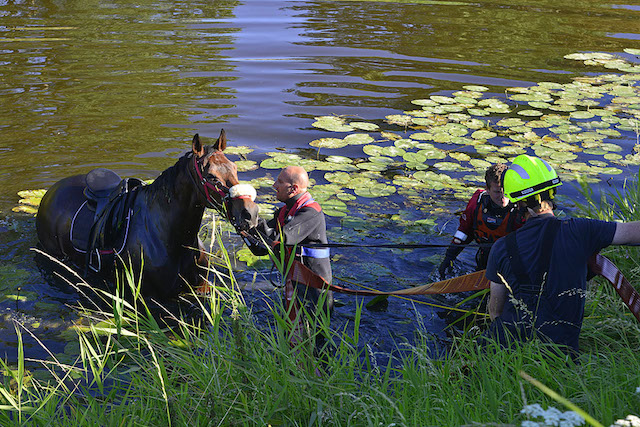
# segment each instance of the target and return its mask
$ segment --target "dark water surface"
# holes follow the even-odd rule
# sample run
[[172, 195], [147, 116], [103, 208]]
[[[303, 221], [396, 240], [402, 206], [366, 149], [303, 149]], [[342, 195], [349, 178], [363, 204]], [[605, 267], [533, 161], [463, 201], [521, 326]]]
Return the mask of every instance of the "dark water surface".
[[[275, 149], [315, 157], [308, 142], [333, 134], [310, 126], [317, 115], [346, 115], [378, 123], [386, 116], [417, 108], [410, 101], [459, 90], [466, 84], [486, 85], [496, 95], [513, 86], [530, 86], [541, 81], [568, 83], [573, 77], [605, 71], [564, 59], [563, 55], [590, 50], [621, 54], [624, 48], [640, 48], [640, 9], [637, 5], [593, 0], [433, 2], [291, 1], [137, 1], [135, 5], [117, 1], [0, 1], [0, 304], [0, 357], [15, 358], [14, 319], [36, 334], [55, 353], [62, 352], [68, 340], [63, 332], [76, 318], [64, 307], [77, 299], [74, 291], [45, 282], [28, 249], [36, 244], [33, 217], [12, 212], [21, 190], [46, 188], [61, 178], [100, 166], [111, 168], [123, 176], [154, 178], [185, 152], [194, 133], [213, 138], [224, 127], [232, 144], [254, 148], [247, 158], [260, 163]], [[428, 259], [442, 251], [430, 250], [411, 252], [371, 250], [334, 250], [334, 275], [380, 288], [424, 283], [434, 266]], [[374, 351], [385, 351], [411, 338], [419, 324], [440, 340], [444, 323], [433, 309], [425, 305], [392, 298], [386, 312], [366, 312], [363, 327]], [[406, 208], [405, 220], [431, 217], [438, 226], [408, 233], [408, 242], [447, 243], [456, 225], [449, 212], [463, 208], [465, 203], [437, 192], [442, 210], [426, 212], [400, 195], [379, 203], [359, 198], [349, 205], [352, 214], [360, 218], [384, 219]], [[350, 228], [338, 218], [329, 217], [331, 241], [364, 241], [369, 235], [385, 242], [407, 232], [392, 225]], [[339, 297], [344, 305], [336, 310], [335, 324], [346, 325], [355, 313], [355, 298]], [[33, 338], [25, 336], [28, 356], [46, 357]], [[261, 169], [241, 173], [242, 180], [275, 175], [276, 171]], [[622, 167], [624, 174], [611, 177], [612, 186], [637, 173], [637, 168]], [[627, 135], [615, 141], [628, 154], [637, 140]], [[362, 156], [362, 152], [348, 146], [330, 153], [352, 157]], [[463, 269], [472, 263], [472, 250], [463, 252]], [[260, 201], [268, 201], [269, 188], [259, 189]], [[324, 184], [322, 173], [311, 173], [311, 177]], [[562, 190], [575, 194], [567, 184]]]

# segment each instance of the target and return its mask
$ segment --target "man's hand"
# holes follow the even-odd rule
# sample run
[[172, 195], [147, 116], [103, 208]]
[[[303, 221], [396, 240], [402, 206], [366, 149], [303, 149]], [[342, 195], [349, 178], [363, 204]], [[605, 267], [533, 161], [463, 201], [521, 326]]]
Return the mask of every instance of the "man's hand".
[[260, 231], [255, 227], [250, 229], [246, 232], [242, 234], [246, 244], [253, 254], [257, 256], [261, 256], [268, 255], [269, 251], [267, 245], [271, 245], [271, 240], [267, 237]]

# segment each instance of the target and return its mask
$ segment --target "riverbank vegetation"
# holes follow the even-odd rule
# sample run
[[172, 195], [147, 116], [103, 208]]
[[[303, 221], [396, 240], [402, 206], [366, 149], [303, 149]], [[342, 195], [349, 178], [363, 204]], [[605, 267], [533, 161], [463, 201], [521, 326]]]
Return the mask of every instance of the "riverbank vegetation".
[[[402, 348], [382, 367], [358, 336], [359, 313], [345, 330], [331, 330], [326, 319], [310, 333], [328, 336], [328, 346], [318, 357], [308, 339], [292, 347], [282, 307], [274, 303], [271, 322], [259, 322], [244, 301], [233, 275], [229, 257], [222, 244], [215, 255], [215, 291], [208, 297], [186, 296], [181, 311], [163, 309], [139, 296], [139, 280], [128, 270], [120, 277], [118, 290], [110, 294], [100, 290], [78, 308], [86, 322], [78, 325], [78, 359], [62, 360], [53, 355], [32, 373], [25, 368], [34, 362], [24, 359], [21, 336], [30, 332], [16, 323], [18, 366], [4, 364], [4, 383], [0, 388], [0, 425], [122, 426], [179, 425], [492, 425], [612, 425], [634, 425], [640, 404], [639, 360], [640, 328], [609, 284], [593, 281], [588, 289], [586, 316], [581, 337], [582, 354], [576, 363], [537, 341], [513, 350], [479, 349], [471, 330], [454, 339], [445, 357], [434, 359], [429, 351], [426, 334], [418, 333], [412, 347]], [[578, 211], [591, 217], [620, 220], [639, 219], [640, 188], [636, 180], [618, 192], [608, 194], [595, 201], [586, 184], [582, 188], [587, 201], [578, 206]], [[610, 248], [604, 254], [613, 259], [633, 284], [638, 282], [637, 248]]]

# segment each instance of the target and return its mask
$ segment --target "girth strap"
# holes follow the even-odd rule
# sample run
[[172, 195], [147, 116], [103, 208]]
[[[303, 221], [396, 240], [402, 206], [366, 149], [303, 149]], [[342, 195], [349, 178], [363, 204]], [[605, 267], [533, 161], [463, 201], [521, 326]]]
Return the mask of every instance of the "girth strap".
[[537, 294], [540, 292], [544, 276], [549, 271], [553, 242], [559, 228], [561, 221], [555, 218], [551, 218], [543, 235], [543, 240], [541, 248], [541, 254], [539, 267], [536, 272], [536, 280], [532, 282], [522, 260], [517, 244], [517, 236], [518, 232], [512, 232], [505, 237], [507, 250], [511, 264], [512, 270], [516, 277], [519, 291], [526, 294]]

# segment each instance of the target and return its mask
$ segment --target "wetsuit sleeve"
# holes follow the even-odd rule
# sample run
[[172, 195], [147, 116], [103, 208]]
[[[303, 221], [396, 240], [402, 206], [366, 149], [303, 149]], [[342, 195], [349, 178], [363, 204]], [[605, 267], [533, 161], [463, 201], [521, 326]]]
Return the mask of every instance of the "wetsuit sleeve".
[[459, 220], [459, 227], [454, 235], [454, 239], [460, 241], [455, 243], [469, 244], [473, 239], [474, 233], [473, 227], [474, 217], [480, 196], [484, 190], [478, 189], [469, 201]]

